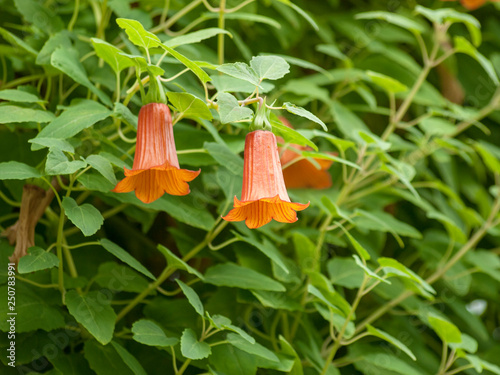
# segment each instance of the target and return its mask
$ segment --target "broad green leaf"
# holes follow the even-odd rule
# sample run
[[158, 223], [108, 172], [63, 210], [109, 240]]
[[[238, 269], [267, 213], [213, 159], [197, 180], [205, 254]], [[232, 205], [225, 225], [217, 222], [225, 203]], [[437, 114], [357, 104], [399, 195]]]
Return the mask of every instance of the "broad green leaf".
[[311, 141], [295, 130], [283, 125], [282, 121], [271, 119], [272, 130], [277, 136], [281, 136], [286, 142], [292, 144], [296, 144], [304, 146], [309, 146], [318, 152], [318, 147]]
[[125, 69], [134, 65], [132, 61], [125, 56], [121, 55], [122, 51], [116, 47], [102, 40], [96, 38], [92, 38], [91, 40], [97, 55], [105, 61], [112, 68], [115, 73], [118, 73]]
[[31, 178], [37, 178], [41, 177], [41, 173], [36, 169], [23, 163], [13, 161], [6, 162], [0, 163], [0, 180], [23, 180]]
[[198, 65], [189, 59], [172, 48], [167, 46], [161, 43], [160, 46], [171, 54], [175, 58], [183, 64], [188, 68], [204, 83], [211, 81], [211, 79], [206, 72], [201, 69]]
[[65, 175], [74, 173], [79, 170], [84, 168], [88, 165], [86, 162], [79, 160], [69, 161], [65, 154], [61, 150], [52, 148], [48, 154], [46, 162], [45, 171], [47, 175]]
[[167, 337], [165, 333], [162, 328], [152, 321], [142, 319], [133, 323], [131, 330], [133, 334], [133, 339], [138, 342], [147, 345], [152, 346], [165, 347], [172, 346], [176, 345], [179, 341], [176, 337]]
[[64, 139], [69, 138], [77, 134], [83, 130], [106, 118], [111, 115], [111, 111], [102, 105], [94, 101], [88, 100], [82, 100], [66, 108], [64, 112], [56, 118], [51, 121], [47, 126], [43, 128], [36, 138], [57, 138]]
[[432, 117], [422, 120], [418, 125], [426, 134], [430, 135], [441, 136], [450, 135], [454, 133], [457, 127], [449, 121], [442, 118], [436, 117]]
[[51, 54], [51, 65], [53, 66], [71, 78], [76, 82], [86, 87], [93, 93], [105, 104], [111, 106], [111, 101], [105, 93], [92, 84], [82, 64], [79, 59], [79, 53], [73, 48], [70, 49], [58, 48]]
[[346, 136], [352, 139], [358, 138], [358, 130], [367, 131], [369, 130], [361, 119], [357, 116], [349, 109], [339, 102], [335, 101], [330, 105], [330, 110], [340, 131]]
[[[218, 93], [227, 92], [235, 93], [239, 92], [249, 94], [253, 93], [255, 89], [255, 85], [245, 80], [240, 79], [227, 75], [223, 75], [215, 74], [211, 76], [212, 80], [211, 84], [212, 83], [215, 87]], [[263, 88], [258, 90], [261, 93], [266, 93], [270, 91], [276, 86], [268, 81], [264, 81], [259, 85]]]
[[465, 53], [475, 59], [483, 68], [494, 83], [498, 86], [500, 85], [500, 82], [494, 67], [492, 63], [473, 46], [468, 40], [461, 36], [454, 36], [454, 47], [457, 52]]
[[232, 95], [228, 93], [220, 93], [217, 98], [218, 112], [219, 112], [220, 120], [223, 124], [237, 121], [246, 120], [253, 117], [253, 112], [251, 108], [244, 106], [243, 107], [239, 105], [237, 99]]
[[226, 34], [231, 36], [231, 33], [226, 30], [213, 27], [215, 28], [209, 28], [200, 30], [190, 33], [185, 34], [168, 40], [164, 42], [164, 45], [173, 48], [177, 47], [181, 45], [198, 43], [206, 39], [208, 39], [219, 34]]
[[356, 14], [355, 19], [381, 19], [410, 31], [416, 34], [422, 33], [426, 31], [424, 27], [419, 23], [401, 15], [394, 13], [383, 11], [370, 11]]
[[68, 49], [72, 48], [71, 33], [67, 30], [61, 30], [55, 34], [50, 36], [36, 56], [36, 65], [46, 65], [47, 69], [54, 70], [49, 67], [52, 53], [58, 48], [62, 47]]
[[5, 40], [14, 46], [18, 47], [23, 50], [29, 54], [33, 56], [36, 56], [38, 52], [32, 47], [23, 40], [18, 37], [14, 34], [2, 27], [0, 27], [0, 36]]
[[230, 332], [227, 336], [227, 341], [232, 345], [245, 352], [265, 358], [271, 361], [278, 362], [279, 360], [277, 356], [270, 350], [258, 343], [257, 342], [251, 343], [246, 340], [239, 335]]
[[254, 56], [250, 62], [250, 66], [256, 74], [259, 79], [259, 82], [265, 79], [276, 80], [281, 78], [286, 75], [289, 71], [290, 66], [282, 57], [276, 56]]
[[283, 58], [285, 61], [291, 65], [294, 65], [299, 67], [316, 71], [321, 73], [325, 76], [329, 77], [330, 78], [331, 76], [329, 72], [321, 67], [306, 60], [291, 56], [279, 54], [275, 54], [272, 56], [277, 56]]
[[463, 340], [459, 343], [450, 343], [449, 346], [453, 349], [462, 349], [470, 353], [474, 353], [477, 351], [478, 347], [478, 342], [472, 337], [464, 333], [461, 334], [461, 340]]
[[363, 280], [363, 276], [364, 272], [356, 263], [354, 259], [349, 258], [345, 258], [336, 256], [328, 261], [326, 265], [327, 270], [331, 280], [334, 285], [337, 285], [351, 289], [355, 288], [359, 288]]
[[207, 317], [212, 324], [214, 326], [218, 329], [223, 329], [231, 331], [236, 333], [252, 344], [255, 343], [255, 339], [249, 335], [244, 331], [240, 328], [231, 324], [231, 320], [224, 316], [216, 314], [212, 316], [207, 312], [206, 313]]
[[367, 251], [340, 223], [336, 222], [335, 221], [336, 224], [340, 226], [340, 227], [348, 238], [352, 245], [356, 251], [363, 259], [368, 260], [371, 258], [369, 253]]
[[391, 284], [391, 282], [373, 272], [370, 268], [365, 265], [357, 255], [353, 255], [356, 265], [358, 265], [365, 273], [368, 276], [376, 279], [387, 284]]
[[494, 253], [489, 251], [481, 250], [476, 250], [474, 251], [468, 251], [466, 255], [465, 260], [469, 263], [479, 268], [480, 271], [488, 275], [496, 280], [500, 282], [500, 260], [498, 256]]
[[[32, 331], [41, 330], [48, 332], [65, 327], [65, 319], [60, 306], [53, 306], [54, 297], [60, 301], [60, 296], [48, 295], [42, 290], [36, 289], [23, 285], [24, 283], [17, 281], [15, 287], [16, 291], [15, 300], [15, 312], [17, 313], [16, 324], [16, 334]], [[6, 319], [0, 319], [0, 330], [3, 332], [8, 332], [10, 327], [7, 317], [10, 311], [6, 302], [0, 305], [0, 314]], [[0, 288], [0, 295], [4, 295], [7, 303], [8, 290], [8, 285], [2, 285]]]
[[115, 325], [116, 315], [113, 309], [109, 304], [110, 302], [105, 295], [98, 291], [93, 291], [81, 296], [75, 290], [71, 290], [66, 293], [66, 305], [70, 314], [81, 324], [88, 330], [90, 334], [96, 338], [101, 344], [105, 345], [112, 340]]
[[290, 297], [283, 293], [278, 292], [260, 291], [251, 291], [254, 296], [258, 299], [263, 306], [278, 310], [280, 309], [284, 310], [293, 311], [298, 311], [303, 310], [301, 305], [296, 301]]
[[184, 270], [191, 274], [192, 274], [203, 280], [204, 276], [199, 272], [195, 269], [190, 266], [181, 259], [179, 258], [163, 245], [159, 244], [157, 249], [165, 256], [168, 266], [171, 267]]
[[332, 309], [332, 311], [338, 314], [343, 315], [342, 311], [336, 306], [324, 295], [322, 291], [317, 288], [313, 285], [309, 284], [307, 287], [307, 291], [311, 294], [316, 297], [324, 303], [330, 308]]
[[95, 374], [100, 375], [118, 374], [123, 375], [135, 375], [134, 373], [123, 360], [116, 350], [113, 345], [110, 344], [103, 346], [94, 340], [85, 340], [83, 350], [85, 358], [88, 362], [91, 368]]
[[61, 151], [67, 152], [73, 154], [75, 153], [74, 147], [71, 143], [64, 139], [55, 138], [36, 137], [27, 141], [32, 144], [32, 148], [31, 146], [32, 151], [38, 150], [47, 147], [50, 149], [54, 148]]
[[144, 369], [138, 360], [129, 352], [122, 346], [116, 342], [111, 340], [111, 344], [116, 351], [127, 366], [132, 370], [135, 375], [147, 375], [146, 371]]
[[437, 292], [429, 284], [414, 272], [396, 260], [392, 258], [381, 257], [377, 260], [379, 264], [383, 267], [386, 273], [390, 273], [392, 268], [397, 270], [403, 273], [407, 277], [421, 285], [427, 291], [434, 294]]
[[167, 95], [169, 101], [175, 108], [179, 113], [176, 121], [184, 117], [189, 118], [200, 118], [208, 120], [212, 120], [212, 115], [208, 107], [205, 102], [191, 94], [187, 93], [168, 92]]
[[[275, 19], [257, 14], [238, 11], [233, 13], [226, 13], [224, 17], [227, 20], [238, 20], [252, 22], [263, 23], [276, 28], [280, 30], [281, 26], [280, 23], [275, 20]], [[201, 17], [208, 19], [215, 19], [219, 17], [218, 13], [204, 13]]]
[[391, 146], [391, 143], [382, 140], [381, 138], [374, 134], [369, 131], [360, 130], [359, 129], [358, 134], [360, 137], [370, 148], [385, 151], [389, 150]]
[[40, 270], [47, 269], [59, 266], [59, 260], [55, 254], [46, 251], [39, 247], [35, 246], [28, 249], [28, 254], [22, 257], [19, 261], [18, 267], [18, 271], [20, 274], [34, 272]]
[[160, 67], [148, 62], [143, 56], [137, 55], [133, 55], [121, 52], [120, 53], [121, 56], [127, 59], [134, 65], [135, 65], [139, 72], [143, 73], [147, 72], [155, 76], [160, 76], [164, 75], [165, 71]]
[[416, 375], [424, 375], [429, 373], [422, 370], [417, 366], [407, 361], [406, 358], [402, 358], [401, 355], [395, 354], [386, 347], [384, 348], [378, 348], [372, 345], [364, 345], [360, 345], [352, 346], [351, 350], [349, 351], [352, 358], [360, 358], [354, 363], [357, 370], [364, 374], [385, 374]]
[[320, 44], [316, 46], [316, 50], [329, 56], [337, 58], [344, 61], [349, 59], [348, 58], [345, 54], [341, 52], [337, 45], [333, 44]]
[[125, 106], [121, 103], [116, 102], [114, 106], [113, 113], [113, 117], [117, 118], [123, 121], [135, 129], [137, 129], [138, 123], [138, 116], [134, 115], [130, 110], [129, 108]]
[[344, 164], [356, 169], [361, 170], [360, 166], [354, 163], [342, 158], [336, 156], [331, 154], [322, 153], [316, 152], [302, 151], [301, 154], [305, 157], [315, 158], [334, 161], [339, 163]]
[[280, 283], [252, 269], [247, 268], [231, 263], [222, 263], [209, 268], [205, 275], [205, 282], [213, 285], [233, 287], [244, 289], [257, 290], [280, 291], [286, 291], [285, 287]]
[[316, 247], [314, 243], [308, 237], [303, 234], [299, 232], [293, 232], [292, 236], [296, 255], [297, 257], [297, 262], [300, 267], [304, 272], [313, 271], [318, 271], [320, 266], [320, 254], [316, 251]]
[[27, 122], [46, 123], [52, 121], [55, 117], [53, 113], [49, 111], [37, 109], [21, 107], [13, 105], [0, 105], [0, 123], [4, 124], [13, 123], [22, 123]]
[[476, 18], [469, 14], [460, 12], [454, 9], [450, 8], [438, 9], [434, 10], [432, 9], [426, 8], [418, 4], [415, 8], [415, 12], [424, 16], [433, 22], [440, 24], [447, 22], [453, 23], [458, 22], [465, 24], [471, 36], [474, 46], [480, 46], [482, 37], [481, 32], [481, 24]]
[[267, 257], [270, 259], [277, 265], [287, 274], [291, 273], [285, 264], [283, 255], [279, 251], [272, 243], [265, 239], [262, 243], [253, 238], [247, 236], [243, 236], [236, 232], [232, 231], [236, 238], [247, 243], [251, 245], [263, 253]]
[[440, 338], [443, 341], [447, 343], [459, 343], [462, 341], [461, 334], [460, 330], [452, 323], [436, 315], [428, 315], [428, 322], [432, 328]]
[[140, 293], [147, 289], [150, 281], [147, 279], [138, 272], [126, 265], [117, 263], [113, 261], [104, 262], [99, 265], [98, 272], [92, 279], [100, 286], [117, 292], [127, 292]]
[[391, 165], [383, 164], [380, 169], [398, 178], [418, 200], [421, 200], [421, 197], [412, 185], [409, 178], [413, 173], [411, 173], [412, 169], [414, 173], [414, 168], [410, 165], [405, 163], [400, 162], [397, 167]]
[[[495, 146], [492, 145], [486, 142], [479, 142], [474, 145], [476, 150], [478, 151], [482, 158], [486, 166], [494, 173], [500, 173], [500, 158], [495, 153]], [[499, 150], [498, 154], [500, 155], [500, 148]]]
[[75, 200], [70, 197], [64, 197], [62, 203], [66, 215], [71, 221], [71, 222], [81, 230], [85, 236], [90, 236], [96, 233], [102, 225], [104, 220], [100, 212], [95, 207], [88, 203], [78, 206]]
[[289, 112], [296, 115], [306, 118], [322, 126], [322, 128], [326, 131], [328, 131], [328, 129], [322, 120], [307, 110], [301, 107], [299, 107], [291, 103], [287, 102], [288, 103], [284, 103], [283, 108], [284, 109]]
[[117, 183], [111, 163], [107, 159], [100, 155], [89, 155], [85, 160], [88, 164], [98, 171], [110, 182], [115, 185]]
[[305, 11], [301, 8], [289, 0], [277, 0], [285, 4], [293, 9], [305, 19], [314, 29], [314, 30], [319, 31], [319, 27], [312, 17]]
[[149, 278], [153, 280], [157, 280], [156, 279], [153, 274], [149, 271], [140, 263], [121, 247], [115, 244], [107, 239], [102, 239], [100, 242], [103, 247], [109, 252], [128, 265]]
[[194, 290], [194, 289], [187, 285], [183, 282], [181, 280], [177, 279], [176, 281], [180, 287], [191, 305], [199, 315], [203, 317], [204, 315], [204, 308], [202, 303], [198, 295]]
[[209, 344], [205, 342], [199, 342], [196, 334], [191, 328], [186, 328], [183, 332], [180, 342], [181, 342], [181, 352], [184, 357], [196, 360], [206, 358], [211, 354], [211, 349]]
[[367, 332], [374, 336], [378, 337], [392, 344], [400, 349], [412, 359], [416, 362], [416, 358], [412, 351], [404, 344], [400, 341], [391, 335], [370, 325], [367, 325]]
[[63, 20], [53, 11], [54, 8], [49, 7], [35, 0], [15, 0], [14, 3], [17, 9], [22, 15], [25, 20], [37, 27], [37, 29], [44, 33], [52, 34], [64, 28]]
[[121, 18], [117, 18], [116, 23], [123, 29], [124, 29], [130, 41], [136, 45], [145, 49], [146, 50], [156, 47], [161, 44], [160, 40], [157, 36], [150, 32], [146, 31], [141, 23], [137, 21], [129, 19]]
[[296, 351], [292, 345], [281, 335], [279, 335], [280, 344], [281, 348], [281, 353], [291, 356], [295, 358], [293, 368], [289, 371], [289, 375], [304, 375], [302, 363]]
[[217, 71], [221, 72], [230, 76], [250, 83], [255, 86], [261, 87], [259, 77], [255, 71], [250, 66], [245, 63], [241, 62], [237, 62], [235, 63], [229, 63], [221, 65], [217, 67]]
[[372, 82], [384, 89], [386, 91], [394, 94], [397, 93], [407, 91], [408, 87], [397, 80], [391, 77], [375, 72], [371, 71], [367, 71], [366, 74], [370, 78]]
[[6, 89], [4, 90], [0, 90], [0, 99], [10, 101], [22, 103], [41, 103], [46, 101], [41, 99], [37, 96], [28, 92], [17, 89]]

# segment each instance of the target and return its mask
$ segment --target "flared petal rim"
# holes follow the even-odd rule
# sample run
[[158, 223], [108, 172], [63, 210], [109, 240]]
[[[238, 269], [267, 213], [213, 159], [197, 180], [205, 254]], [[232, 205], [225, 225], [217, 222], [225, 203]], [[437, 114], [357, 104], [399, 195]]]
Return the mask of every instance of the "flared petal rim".
[[165, 193], [180, 196], [189, 194], [190, 190], [188, 183], [198, 176], [201, 170], [193, 171], [177, 168], [167, 163], [163, 165], [154, 167], [147, 169], [134, 169], [130, 170], [124, 167], [125, 178], [120, 181], [112, 191], [118, 193], [124, 193], [134, 191], [138, 199], [145, 203], [150, 203], [161, 197]]
[[297, 218], [296, 211], [301, 211], [305, 209], [309, 206], [309, 203], [305, 204], [290, 202], [280, 199], [279, 195], [274, 196], [274, 197], [262, 198], [258, 200], [248, 201], [240, 201], [235, 195], [234, 200], [234, 207], [223, 219], [227, 221], [244, 221], [248, 228], [253, 229], [258, 228], [268, 223], [273, 219], [279, 222], [286, 223], [292, 223], [298, 220]]

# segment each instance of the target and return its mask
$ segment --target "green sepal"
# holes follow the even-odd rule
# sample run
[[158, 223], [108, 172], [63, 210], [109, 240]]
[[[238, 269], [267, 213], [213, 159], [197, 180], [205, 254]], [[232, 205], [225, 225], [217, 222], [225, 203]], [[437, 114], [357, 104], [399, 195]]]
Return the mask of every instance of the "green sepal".
[[272, 131], [272, 126], [270, 120], [270, 110], [266, 106], [266, 99], [264, 99], [258, 106], [254, 120], [250, 126], [250, 131], [261, 130]]

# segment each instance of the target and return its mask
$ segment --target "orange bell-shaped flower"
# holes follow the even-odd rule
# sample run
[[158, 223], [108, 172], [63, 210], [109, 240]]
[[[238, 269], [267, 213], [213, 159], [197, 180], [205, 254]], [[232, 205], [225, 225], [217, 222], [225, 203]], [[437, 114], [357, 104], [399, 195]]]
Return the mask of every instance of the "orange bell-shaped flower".
[[[306, 159], [295, 160], [301, 158], [300, 151], [312, 151], [312, 147], [303, 146], [296, 144], [290, 144], [291, 148], [285, 148], [279, 147], [280, 161], [282, 165], [285, 184], [287, 188], [302, 188], [323, 189], [330, 188], [332, 185], [331, 175], [328, 171], [334, 161], [317, 158], [313, 158], [317, 165]], [[279, 119], [285, 126], [294, 129], [285, 117], [279, 117]], [[284, 143], [284, 140], [278, 136], [278, 143]], [[319, 164], [319, 170], [317, 166]]]
[[461, 0], [461, 4], [466, 8], [469, 10], [473, 10], [477, 9], [482, 6], [486, 3], [486, 0]]
[[245, 221], [246, 225], [252, 229], [260, 227], [268, 223], [273, 219], [279, 222], [290, 223], [297, 221], [296, 211], [304, 210], [309, 204], [292, 203], [287, 193], [280, 162], [275, 135], [271, 131], [257, 130], [248, 134], [245, 141], [243, 185], [241, 201], [234, 197], [234, 208], [223, 219], [229, 221]]
[[112, 192], [123, 193], [134, 191], [138, 199], [145, 203], [150, 203], [158, 199], [165, 193], [173, 195], [187, 195], [190, 191], [188, 183], [197, 177], [200, 172], [180, 169], [175, 146], [171, 116], [169, 108], [166, 104], [158, 103], [151, 103], [142, 107], [139, 113], [136, 148], [132, 171], [124, 167], [125, 178], [116, 185]]

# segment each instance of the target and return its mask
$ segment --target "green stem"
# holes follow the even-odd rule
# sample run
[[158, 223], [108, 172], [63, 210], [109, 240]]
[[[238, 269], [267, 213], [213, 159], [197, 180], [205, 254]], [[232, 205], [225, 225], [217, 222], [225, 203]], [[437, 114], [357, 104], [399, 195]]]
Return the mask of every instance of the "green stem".
[[[221, 33], [218, 36], [218, 62], [221, 66], [224, 62], [224, 35], [225, 34]], [[220, 0], [219, 15], [218, 22], [218, 26], [220, 29], [224, 29], [225, 25], [225, 20], [224, 16], [225, 14], [226, 0]]]
[[16, 279], [30, 284], [41, 288], [58, 288], [58, 284], [41, 284], [26, 278], [16, 275]]
[[74, 9], [72, 17], [68, 25], [68, 30], [71, 31], [72, 31], [78, 17], [80, 2], [80, 0], [75, 0]]
[[189, 4], [185, 7], [179, 11], [173, 16], [168, 19], [165, 23], [162, 23], [155, 27], [150, 30], [152, 33], [156, 33], [165, 29], [167, 29], [177, 22], [182, 17], [203, 2], [201, 1], [203, 0], [195, 0]]

